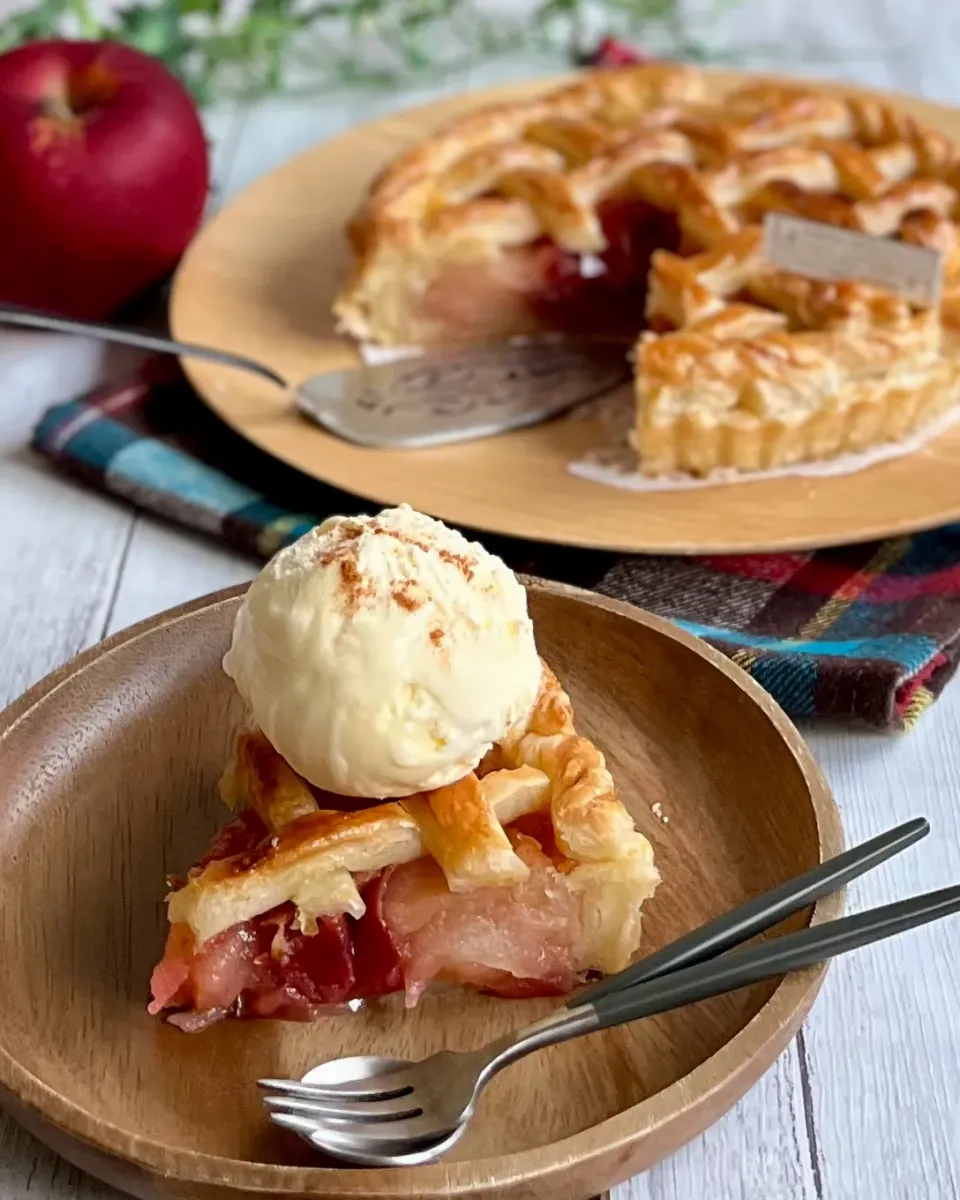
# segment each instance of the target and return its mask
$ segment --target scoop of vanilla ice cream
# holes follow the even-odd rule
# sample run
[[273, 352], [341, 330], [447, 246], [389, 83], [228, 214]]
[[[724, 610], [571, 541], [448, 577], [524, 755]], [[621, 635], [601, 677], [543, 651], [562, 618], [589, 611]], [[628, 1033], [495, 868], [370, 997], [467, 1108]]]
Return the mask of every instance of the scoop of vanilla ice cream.
[[402, 505], [373, 517], [333, 517], [276, 555], [253, 582], [240, 607], [224, 665], [264, 734], [295, 770], [314, 785], [339, 794], [380, 799], [443, 786], [471, 772], [492, 744], [527, 718], [539, 691], [541, 669], [523, 587], [500, 559], [435, 520]]

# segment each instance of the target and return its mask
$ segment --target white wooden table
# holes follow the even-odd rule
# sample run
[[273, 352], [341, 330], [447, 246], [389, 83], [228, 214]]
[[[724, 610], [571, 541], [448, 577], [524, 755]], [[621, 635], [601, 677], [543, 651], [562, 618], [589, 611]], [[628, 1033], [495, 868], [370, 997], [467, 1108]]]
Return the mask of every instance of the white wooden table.
[[[960, 1200], [960, 924], [955, 919], [836, 963], [804, 1031], [757, 1087], [706, 1135], [654, 1170], [619, 1189], [617, 1200]], [[0, 333], [0, 705], [61, 663], [106, 635], [168, 606], [252, 577], [257, 564], [209, 542], [146, 517], [50, 473], [24, 449], [33, 423], [45, 406], [122, 367], [123, 358], [82, 342]], [[838, 797], [850, 841], [859, 840], [913, 814], [929, 815], [935, 832], [926, 843], [852, 888], [852, 909], [960, 880], [960, 692], [957, 680], [909, 737], [897, 738], [810, 729], [808, 737]], [[721, 30], [727, 38], [834, 47], [832, 61], [799, 65], [806, 73], [832, 73], [960, 103], [960, 12], [947, 0], [809, 0], [802, 5], [755, 0], [730, 14]], [[397, 105], [422, 101], [434, 93], [344, 95], [296, 105], [273, 101], [249, 113], [221, 109], [209, 115], [220, 200], [315, 139]], [[58, 1159], [0, 1116], [0, 1200], [107, 1200], [116, 1194]], [[457, 83], [476, 85], [553, 68], [531, 60], [501, 64]], [[838, 66], [836, 46], [852, 50]]]

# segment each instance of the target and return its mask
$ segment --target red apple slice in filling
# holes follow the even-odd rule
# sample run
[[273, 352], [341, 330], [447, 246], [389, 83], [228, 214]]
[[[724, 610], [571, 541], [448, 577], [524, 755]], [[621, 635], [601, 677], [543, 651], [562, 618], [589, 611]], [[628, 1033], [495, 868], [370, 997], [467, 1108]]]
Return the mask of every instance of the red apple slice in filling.
[[507, 248], [491, 262], [450, 264], [432, 283], [418, 306], [418, 318], [431, 333], [430, 340], [453, 338], [494, 338], [545, 330], [585, 335], [634, 337], [643, 327], [647, 277], [653, 252], [658, 249], [677, 250], [681, 241], [676, 218], [632, 197], [611, 197], [597, 210], [608, 246], [596, 256], [583, 256], [568, 252], [546, 237], [525, 246]]
[[[452, 894], [433, 859], [422, 859], [380, 872], [362, 883], [361, 892], [366, 908], [363, 918], [333, 917], [320, 920], [316, 934], [307, 935], [294, 928], [294, 908], [288, 904], [231, 928], [197, 948], [190, 928], [179, 923], [170, 928], [164, 956], [152, 974], [150, 1013], [165, 1013], [172, 1023], [187, 1031], [199, 1030], [227, 1016], [309, 1020], [325, 1009], [404, 990], [408, 1006], [415, 1004], [432, 979], [443, 980], [510, 997], [565, 994], [579, 980], [573, 952], [580, 932], [579, 902], [549, 855], [553, 852], [546, 826], [539, 842], [535, 822], [510, 833], [516, 849], [531, 870], [523, 885]], [[221, 831], [200, 863], [251, 852], [268, 834], [258, 816], [247, 810]]]

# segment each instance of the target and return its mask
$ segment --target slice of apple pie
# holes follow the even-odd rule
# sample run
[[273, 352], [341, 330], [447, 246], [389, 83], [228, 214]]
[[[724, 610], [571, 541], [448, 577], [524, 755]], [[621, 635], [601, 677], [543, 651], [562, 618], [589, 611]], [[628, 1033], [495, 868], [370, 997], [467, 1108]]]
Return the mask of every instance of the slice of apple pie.
[[[482, 110], [457, 120], [401, 156], [379, 175], [349, 228], [354, 265], [334, 308], [342, 328], [356, 337], [394, 345], [497, 338], [546, 329], [585, 335], [637, 335], [635, 444], [642, 471], [706, 473], [720, 466], [748, 470], [828, 458], [900, 438], [934, 420], [960, 401], [960, 158], [944, 135], [871, 96], [760, 82], [719, 94], [717, 86], [694, 67], [649, 65], [588, 72], [579, 82], [535, 98]], [[829, 283], [775, 269], [762, 254], [762, 222], [775, 211], [940, 251], [945, 272], [942, 302], [929, 308], [853, 279]]]
[[186, 877], [176, 881], [167, 902], [171, 926], [164, 957], [153, 972], [151, 1009], [186, 1031], [200, 1030], [228, 1015], [309, 1020], [332, 1007], [402, 991], [413, 1006], [433, 979], [456, 983], [504, 997], [561, 995], [592, 973], [610, 973], [625, 967], [640, 943], [641, 907], [659, 882], [650, 847], [621, 803], [600, 751], [575, 731], [569, 699], [545, 665], [541, 692], [526, 724], [492, 750], [476, 770], [454, 784], [390, 802], [367, 806], [312, 789], [255, 729], [242, 732], [220, 790], [237, 813]]

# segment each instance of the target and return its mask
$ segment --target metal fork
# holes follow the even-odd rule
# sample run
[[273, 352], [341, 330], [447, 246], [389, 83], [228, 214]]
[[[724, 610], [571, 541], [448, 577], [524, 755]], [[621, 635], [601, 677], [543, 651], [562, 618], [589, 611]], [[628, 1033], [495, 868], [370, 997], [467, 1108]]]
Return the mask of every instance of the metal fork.
[[715, 920], [648, 959], [580, 994], [566, 1007], [481, 1049], [468, 1052], [443, 1051], [417, 1064], [368, 1056], [333, 1061], [313, 1070], [302, 1080], [261, 1080], [273, 1121], [297, 1132], [328, 1154], [366, 1165], [412, 1165], [438, 1158], [459, 1138], [483, 1088], [503, 1068], [539, 1048], [727, 992], [805, 967], [960, 910], [960, 886], [941, 890], [723, 954], [727, 950], [841, 886], [925, 836], [930, 826], [919, 818], [843, 854]]

